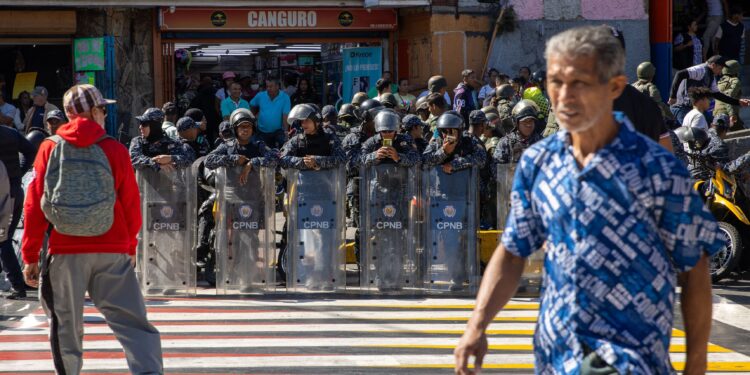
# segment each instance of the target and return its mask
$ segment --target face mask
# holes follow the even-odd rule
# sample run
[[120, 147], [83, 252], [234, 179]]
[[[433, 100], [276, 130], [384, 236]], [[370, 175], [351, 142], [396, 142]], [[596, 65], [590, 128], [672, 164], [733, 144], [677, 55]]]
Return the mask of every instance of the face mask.
[[259, 89], [259, 84], [251, 84], [251, 89], [255, 91]]

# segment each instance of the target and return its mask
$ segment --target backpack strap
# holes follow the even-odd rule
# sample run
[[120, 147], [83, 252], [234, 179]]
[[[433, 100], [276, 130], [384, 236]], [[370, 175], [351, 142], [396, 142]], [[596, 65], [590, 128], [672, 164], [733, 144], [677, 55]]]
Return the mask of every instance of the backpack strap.
[[48, 137], [47, 136], [46, 140], [49, 140], [57, 144], [65, 140], [60, 136], [58, 135], [53, 135]]

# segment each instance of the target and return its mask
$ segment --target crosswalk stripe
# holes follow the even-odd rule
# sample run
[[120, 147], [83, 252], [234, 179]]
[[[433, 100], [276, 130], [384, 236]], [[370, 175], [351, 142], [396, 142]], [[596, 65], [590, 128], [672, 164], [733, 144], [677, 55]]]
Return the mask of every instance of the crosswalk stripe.
[[[467, 299], [309, 300], [222, 299], [196, 298], [147, 300], [149, 318], [161, 333], [166, 373], [233, 373], [264, 372], [307, 373], [306, 368], [316, 372], [357, 372], [378, 373], [450, 371], [453, 367], [452, 351], [465, 328], [465, 322], [471, 314], [474, 302]], [[534, 299], [514, 299], [510, 308], [502, 311], [487, 330], [490, 351], [485, 360], [485, 369], [531, 373], [533, 369], [533, 338], [539, 306]], [[24, 374], [45, 373], [53, 369], [48, 339], [48, 324], [42, 311], [37, 309], [19, 322], [6, 323], [14, 326], [0, 332], [0, 373]], [[84, 331], [84, 373], [126, 374], [127, 367], [121, 347], [100, 313], [89, 303], [85, 308]], [[719, 345], [708, 344], [709, 371], [750, 373], [750, 357]], [[685, 332], [674, 328], [669, 352], [674, 365], [679, 371], [684, 364], [686, 347]]]

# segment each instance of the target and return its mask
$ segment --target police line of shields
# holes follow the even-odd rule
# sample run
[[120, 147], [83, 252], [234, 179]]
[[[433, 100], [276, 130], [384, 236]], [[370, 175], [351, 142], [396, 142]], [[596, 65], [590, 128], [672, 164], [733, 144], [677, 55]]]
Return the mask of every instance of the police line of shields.
[[[517, 164], [497, 164], [497, 185], [498, 229], [504, 229], [508, 215], [511, 209], [510, 200], [511, 192]], [[518, 294], [539, 294], [541, 288], [543, 272], [544, 254], [544, 250], [539, 250], [526, 259], [525, 267], [519, 285]]]
[[345, 209], [345, 173], [343, 167], [324, 170], [301, 170], [291, 169], [287, 170], [288, 198], [288, 213], [287, 276], [287, 289], [294, 291], [329, 291], [344, 290], [346, 286]]
[[196, 179], [190, 168], [179, 168], [173, 171], [145, 169], [137, 170], [137, 179], [141, 194], [143, 221], [138, 248], [137, 269], [143, 292], [147, 295], [196, 295], [196, 263], [193, 245], [195, 239], [196, 203]]
[[361, 223], [360, 259], [361, 265], [360, 284], [362, 289], [373, 292], [403, 294], [415, 293], [419, 284], [417, 279], [416, 234], [416, 213], [412, 206], [417, 193], [417, 169], [401, 167], [394, 163], [373, 165], [369, 167], [362, 167], [360, 189], [361, 214], [363, 219]]
[[478, 180], [477, 168], [467, 169], [446, 174], [440, 166], [427, 169], [423, 172], [423, 202], [425, 209], [424, 231], [426, 236], [422, 253], [423, 272], [422, 277], [422, 287], [431, 293], [472, 294], [476, 292], [480, 280], [477, 244], [478, 200], [477, 183], [471, 183]]
[[243, 184], [241, 180], [243, 167], [218, 168], [216, 175], [217, 200], [216, 237], [217, 293], [245, 293], [274, 291], [276, 286], [275, 275], [276, 242], [275, 237], [275, 192], [274, 169], [265, 167], [253, 167]]

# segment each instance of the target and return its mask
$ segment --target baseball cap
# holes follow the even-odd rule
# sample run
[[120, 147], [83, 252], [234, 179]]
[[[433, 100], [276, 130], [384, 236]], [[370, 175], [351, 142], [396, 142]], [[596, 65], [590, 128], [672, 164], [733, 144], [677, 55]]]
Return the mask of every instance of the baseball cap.
[[707, 60], [707, 63], [713, 63], [722, 66], [726, 66], [727, 59], [724, 57], [720, 55], [714, 55]]
[[46, 88], [42, 86], [38, 86], [34, 88], [31, 94], [32, 97], [38, 96], [42, 96], [46, 97], [48, 96], [48, 92]]
[[228, 121], [222, 121], [219, 125], [219, 129], [221, 133], [224, 133], [232, 130], [231, 123]]
[[222, 78], [224, 80], [232, 78], [231, 79], [237, 78], [234, 72], [228, 71], [223, 73]]
[[469, 123], [472, 124], [480, 124], [486, 122], [487, 122], [487, 118], [484, 112], [480, 110], [474, 110], [470, 113], [469, 118]]
[[178, 120], [176, 125], [178, 132], [186, 131], [187, 130], [198, 127], [198, 124], [190, 117], [187, 116], [183, 117]]
[[116, 103], [116, 100], [105, 99], [100, 92], [95, 86], [88, 84], [79, 84], [72, 87], [64, 94], [63, 101], [63, 105], [66, 113], [70, 115], [76, 115], [87, 112], [90, 112], [94, 107], [107, 105]]
[[404, 116], [402, 120], [402, 127], [407, 131], [409, 131], [415, 127], [420, 126], [424, 126], [424, 124], [422, 120], [417, 116], [412, 114], [407, 114], [409, 115]]
[[45, 122], [54, 119], [61, 121], [65, 121], [65, 117], [61, 110], [51, 110], [46, 114], [45, 118]]
[[165, 116], [163, 111], [158, 108], [149, 108], [140, 116], [136, 116], [136, 118], [140, 123], [147, 122], [154, 122], [159, 123], [163, 122]]
[[725, 114], [720, 114], [713, 118], [712, 125], [716, 126], [717, 127], [724, 128], [724, 129], [729, 127], [729, 117]]

